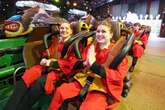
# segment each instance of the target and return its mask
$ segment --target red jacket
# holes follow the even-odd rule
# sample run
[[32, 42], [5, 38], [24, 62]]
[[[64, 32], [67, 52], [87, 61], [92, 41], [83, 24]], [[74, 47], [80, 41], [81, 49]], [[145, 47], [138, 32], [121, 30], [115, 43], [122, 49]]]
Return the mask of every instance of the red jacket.
[[133, 50], [133, 56], [139, 58], [143, 55], [144, 51], [145, 48], [148, 41], [148, 35], [145, 33], [138, 39], [144, 44], [140, 45], [138, 43], [134, 43], [132, 50]]
[[[64, 42], [59, 42], [58, 38], [56, 37], [54, 37], [53, 41], [49, 47], [48, 49], [50, 53], [50, 58], [57, 58], [58, 60], [58, 63], [60, 67], [60, 72], [61, 70], [64, 74], [68, 75], [68, 74], [70, 75], [72, 70], [74, 66], [77, 61], [77, 59], [72, 51], [68, 52], [68, 54], [66, 58], [65, 59], [63, 58], [59, 58], [64, 45]], [[34, 65], [34, 66], [26, 70], [22, 77], [22, 78], [24, 81], [27, 87], [30, 87], [42, 74], [41, 75], [42, 71], [46, 68], [44, 66], [40, 65]], [[45, 51], [42, 53], [43, 57], [47, 57], [48, 55], [49, 54]], [[51, 78], [51, 80], [56, 79], [55, 77], [53, 78]], [[55, 75], [51, 75], [49, 76], [53, 76]], [[58, 55], [58, 58], [57, 57]], [[49, 81], [49, 78], [48, 79]]]
[[[106, 78], [102, 78], [102, 82], [104, 86], [105, 85], [106, 88], [108, 93], [118, 102], [120, 101], [121, 94], [123, 89], [123, 80], [127, 72], [128, 68], [128, 59], [125, 57], [119, 65], [115, 70], [108, 67], [104, 67], [106, 74]], [[96, 46], [96, 63], [98, 64], [102, 64], [106, 62], [107, 58], [109, 53], [112, 48], [113, 45], [111, 45], [107, 48], [109, 49], [100, 49], [99, 46]], [[114, 108], [114, 105], [115, 107], [117, 103], [115, 103], [113, 104], [108, 106], [108, 108]], [[85, 58], [87, 55], [83, 53], [84, 59], [87, 59]], [[87, 53], [88, 47], [86, 51], [85, 53]]]

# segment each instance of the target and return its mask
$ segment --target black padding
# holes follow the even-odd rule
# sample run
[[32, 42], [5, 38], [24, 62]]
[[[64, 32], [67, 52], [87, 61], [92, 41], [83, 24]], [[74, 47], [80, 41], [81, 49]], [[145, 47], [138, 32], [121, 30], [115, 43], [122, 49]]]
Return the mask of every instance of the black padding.
[[82, 57], [81, 53], [79, 49], [79, 43], [75, 43], [74, 48], [74, 52], [77, 57], [77, 58], [82, 59]]
[[106, 76], [106, 73], [104, 67], [99, 64], [98, 64], [95, 62], [90, 68], [92, 71], [93, 72], [97, 74], [103, 78], [107, 77]]
[[48, 49], [48, 46], [47, 39], [52, 36], [51, 33], [47, 33], [49, 34], [44, 35], [44, 40], [43, 38], [44, 44], [46, 49]]
[[61, 55], [62, 59], [67, 53], [69, 48], [74, 41], [79, 37], [85, 34], [87, 31], [84, 31], [80, 32], [75, 35], [71, 37], [69, 37], [71, 38], [67, 40], [69, 41], [66, 41], [62, 50]]
[[112, 28], [113, 26], [112, 30], [113, 32], [113, 36], [111, 40], [117, 41], [120, 37], [121, 33], [120, 29], [121, 31], [120, 23], [116, 21], [112, 21]]
[[79, 94], [80, 97], [80, 100], [83, 101], [85, 95], [87, 94], [89, 87], [92, 83], [94, 79], [94, 77], [88, 76], [86, 80], [86, 82], [84, 86], [82, 88], [80, 92], [80, 96]]
[[59, 66], [58, 61], [53, 61], [50, 63], [50, 67], [51, 67], [55, 69], [59, 68]]
[[93, 32], [87, 32], [86, 34], [79, 37], [77, 38], [79, 39], [76, 39], [74, 46], [75, 51], [74, 51], [77, 58], [82, 59], [82, 58], [79, 46], [80, 42], [82, 42], [84, 39], [87, 43], [87, 39], [90, 37], [96, 37], [94, 36], [95, 34], [94, 30]]
[[83, 62], [85, 61], [80, 61], [82, 60], [78, 61], [77, 61], [73, 68], [73, 70], [82, 69], [84, 68]]
[[134, 36], [132, 33], [132, 35], [128, 37], [126, 42], [123, 47], [123, 48], [117, 56], [110, 65], [109, 67], [113, 69], [116, 69], [117, 67], [121, 62], [124, 58], [131, 48], [132, 44], [134, 40]]
[[43, 39], [46, 50], [47, 49], [49, 48], [48, 43], [48, 39], [52, 38], [52, 36], [56, 36], [60, 33], [58, 32], [54, 32], [56, 33], [51, 34], [53, 33], [48, 33], [44, 35], [44, 39]]

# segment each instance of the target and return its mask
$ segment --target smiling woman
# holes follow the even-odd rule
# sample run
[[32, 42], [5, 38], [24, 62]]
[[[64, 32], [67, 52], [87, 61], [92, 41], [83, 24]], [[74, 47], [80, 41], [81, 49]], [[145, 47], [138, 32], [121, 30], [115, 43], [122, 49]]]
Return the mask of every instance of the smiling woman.
[[63, 40], [64, 39], [65, 42], [67, 40], [71, 37], [67, 37], [71, 35], [73, 31], [72, 30], [70, 27], [71, 27], [69, 23], [62, 23], [60, 27], [60, 38], [61, 36]]
[[110, 39], [111, 39], [113, 35], [112, 31], [112, 27], [111, 23], [107, 22], [109, 21], [105, 21], [103, 22], [97, 27], [96, 36], [96, 40], [103, 49], [102, 45], [103, 46], [109, 47], [108, 46], [110, 43]]

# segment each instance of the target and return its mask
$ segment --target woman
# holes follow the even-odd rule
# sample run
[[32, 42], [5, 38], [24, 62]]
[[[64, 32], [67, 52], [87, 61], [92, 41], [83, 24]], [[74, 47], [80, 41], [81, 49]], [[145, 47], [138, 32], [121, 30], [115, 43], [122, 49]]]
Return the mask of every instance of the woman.
[[[123, 59], [123, 60], [117, 68], [118, 69], [112, 69], [108, 67], [110, 66], [103, 66], [106, 61], [108, 57], [108, 55], [113, 46], [113, 44], [111, 44], [110, 40], [113, 36], [111, 23], [105, 21], [98, 25], [96, 33], [96, 46], [92, 45], [88, 46], [82, 54], [84, 60], [83, 64], [87, 67], [89, 71], [88, 70], [85, 74], [77, 73], [75, 76], [76, 81], [74, 81], [70, 83], [64, 83], [59, 87], [57, 89], [54, 94], [54, 96], [51, 102], [48, 110], [58, 110], [64, 101], [65, 100], [80, 95], [80, 91], [81, 91], [85, 80], [82, 78], [89, 76], [94, 76], [95, 78], [89, 88], [88, 91], [87, 95], [85, 99], [82, 103], [80, 107], [80, 110], [104, 110], [109, 108], [111, 109], [115, 107], [117, 107], [116, 106], [120, 100], [120, 98], [123, 86], [123, 80], [127, 71], [128, 62], [126, 58]], [[96, 87], [91, 87], [94, 86]]]
[[[71, 74], [72, 69], [76, 66], [76, 64], [78, 61], [73, 53], [74, 52], [68, 52], [66, 58], [61, 58], [60, 54], [64, 45], [64, 41], [65, 42], [69, 39], [72, 34], [72, 30], [70, 24], [66, 22], [67, 23], [62, 23], [60, 26], [60, 36], [58, 37], [54, 37], [53, 41], [48, 50], [49, 50], [50, 54], [49, 56], [57, 56], [56, 59], [52, 58], [48, 59], [44, 58], [42, 59], [39, 65], [35, 65], [29, 69], [26, 70], [22, 77], [22, 79], [23, 80], [19, 81], [13, 94], [6, 105], [5, 110], [29, 110], [31, 107], [38, 99], [45, 90], [46, 92], [46, 94], [50, 94], [55, 90], [55, 86], [54, 82], [58, 81], [56, 80], [60, 80], [64, 77], [61, 77], [60, 73], [62, 72], [67, 76], [69, 77]], [[53, 66], [53, 71], [47, 74], [49, 75], [43, 74], [46, 68], [51, 66], [52, 68]], [[43, 57], [47, 57], [48, 55], [48, 53], [47, 52], [43, 52]], [[58, 55], [54, 55], [57, 54], [58, 52]]]

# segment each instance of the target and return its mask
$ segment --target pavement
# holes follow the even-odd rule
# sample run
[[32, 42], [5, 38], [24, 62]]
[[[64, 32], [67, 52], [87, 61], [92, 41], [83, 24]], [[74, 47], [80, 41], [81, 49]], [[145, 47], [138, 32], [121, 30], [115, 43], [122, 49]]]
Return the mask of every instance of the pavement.
[[165, 110], [165, 39], [161, 38], [155, 37], [150, 36], [149, 41], [148, 43], [144, 54], [138, 62], [138, 63], [133, 73], [132, 78], [133, 86], [132, 86], [128, 95], [126, 98], [122, 98], [120, 105], [114, 110]]

